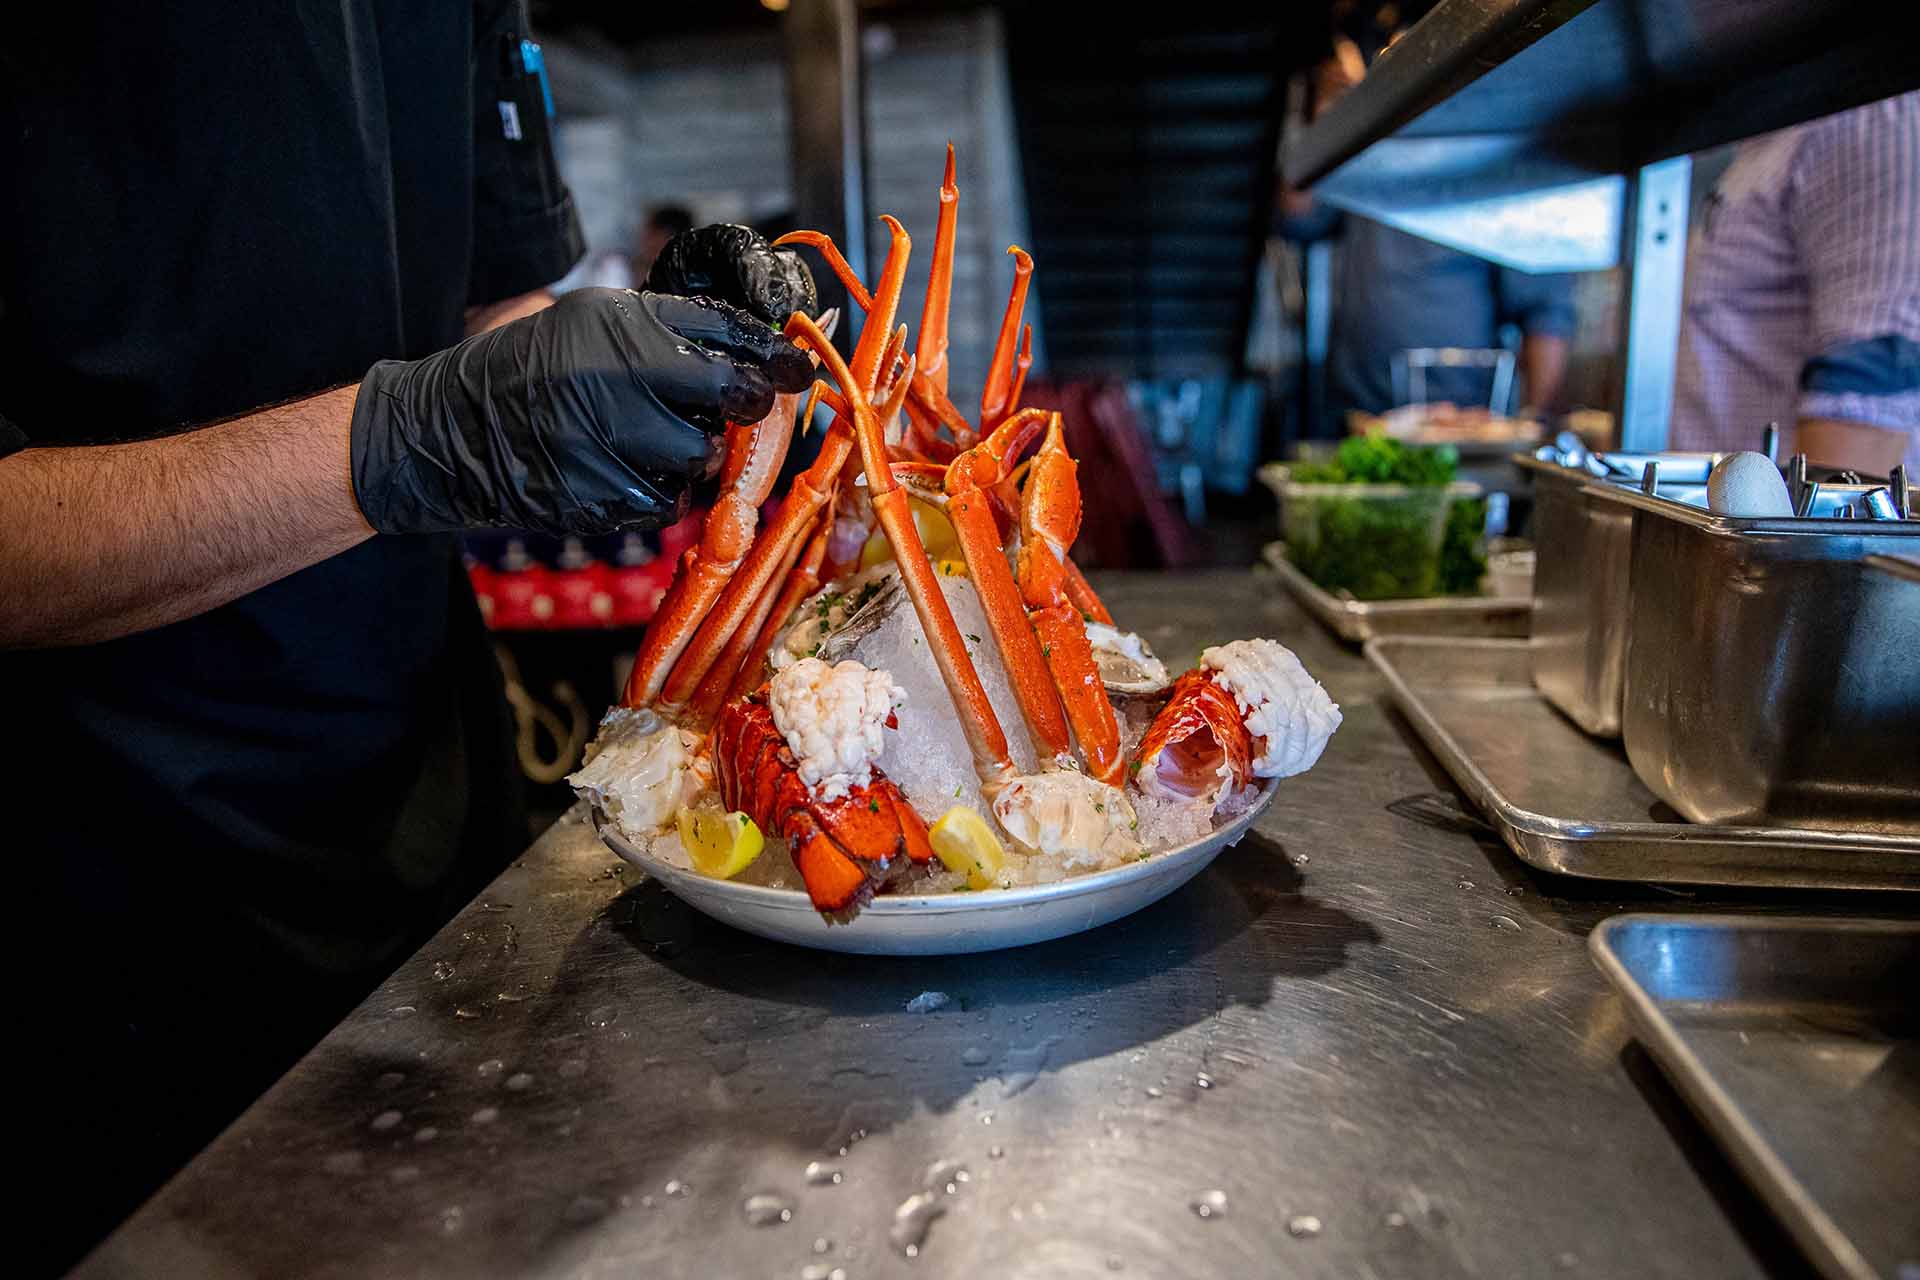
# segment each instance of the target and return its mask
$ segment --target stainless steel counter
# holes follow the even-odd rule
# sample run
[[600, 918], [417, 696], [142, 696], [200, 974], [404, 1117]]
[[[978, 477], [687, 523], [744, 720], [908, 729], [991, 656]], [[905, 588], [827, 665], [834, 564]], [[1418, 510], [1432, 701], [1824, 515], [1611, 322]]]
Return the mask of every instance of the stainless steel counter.
[[[1141, 628], [1170, 664], [1189, 664], [1204, 643], [1264, 633], [1295, 647], [1343, 706], [1347, 720], [1316, 770], [1288, 783], [1253, 835], [1163, 904], [1088, 935], [1011, 952], [919, 962], [826, 955], [758, 941], [698, 916], [621, 866], [574, 816], [562, 821], [82, 1266], [86, 1276], [847, 1276], [1703, 1276], [1801, 1274], [1801, 1263], [1642, 1052], [1583, 944], [1594, 922], [1622, 907], [1908, 913], [1913, 905], [1886, 899], [1685, 895], [1538, 876], [1456, 808], [1444, 776], [1381, 702], [1378, 679], [1259, 575], [1113, 576], [1098, 583], [1117, 616]], [[911, 1260], [890, 1239], [895, 1211], [927, 1183], [940, 1211]], [[932, 1013], [906, 1009], [929, 990], [950, 998]]]

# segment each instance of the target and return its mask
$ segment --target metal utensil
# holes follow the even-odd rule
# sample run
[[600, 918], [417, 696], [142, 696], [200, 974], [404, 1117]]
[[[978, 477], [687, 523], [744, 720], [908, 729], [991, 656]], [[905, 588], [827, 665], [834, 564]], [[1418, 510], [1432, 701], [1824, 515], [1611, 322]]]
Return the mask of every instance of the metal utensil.
[[1810, 516], [1821, 491], [1820, 482], [1804, 481], [1799, 491], [1794, 510], [1795, 517], [1805, 518]]
[[1657, 493], [1659, 462], [1655, 460], [1649, 460], [1642, 471], [1641, 480], [1641, 492], [1651, 496]]
[[1898, 520], [1902, 518], [1886, 488], [1875, 488], [1864, 494], [1860, 500], [1860, 511], [1864, 518], [1872, 520]]
[[1775, 422], [1770, 422], [1763, 428], [1761, 452], [1772, 462], [1778, 463], [1778, 452], [1781, 436], [1779, 424]]
[[1899, 519], [1907, 519], [1911, 509], [1907, 468], [1903, 463], [1895, 466], [1890, 474], [1888, 486], [1893, 505]]

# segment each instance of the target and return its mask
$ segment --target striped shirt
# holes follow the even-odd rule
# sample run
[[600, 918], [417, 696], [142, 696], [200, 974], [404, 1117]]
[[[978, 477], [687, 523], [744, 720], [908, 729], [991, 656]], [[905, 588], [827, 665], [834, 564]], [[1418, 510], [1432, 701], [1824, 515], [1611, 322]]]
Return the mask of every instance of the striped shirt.
[[1675, 449], [1757, 449], [1763, 424], [1811, 417], [1846, 420], [1911, 432], [1905, 460], [1911, 472], [1920, 468], [1920, 208], [1920, 90], [1748, 140], [1739, 146], [1690, 242], [1671, 437]]

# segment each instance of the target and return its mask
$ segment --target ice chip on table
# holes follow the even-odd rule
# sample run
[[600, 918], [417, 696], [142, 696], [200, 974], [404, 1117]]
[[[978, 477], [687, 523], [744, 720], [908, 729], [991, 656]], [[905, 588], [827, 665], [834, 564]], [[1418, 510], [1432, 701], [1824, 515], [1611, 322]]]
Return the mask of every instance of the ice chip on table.
[[1316, 762], [1342, 719], [1339, 709], [1291, 651], [1272, 639], [1259, 638], [1208, 648], [1200, 655], [1200, 667], [1214, 672], [1213, 680], [1233, 696], [1256, 748], [1251, 770], [1258, 777], [1288, 777], [1304, 772]]
[[[885, 669], [905, 692], [905, 704], [896, 710], [896, 730], [887, 734], [878, 767], [902, 789], [923, 819], [932, 823], [956, 803], [987, 812], [961, 721], [937, 668], [915, 611], [903, 591], [875, 598], [876, 605], [889, 598], [894, 603], [853, 644], [848, 655], [870, 668]], [[1016, 771], [1030, 774], [1038, 768], [1033, 747], [973, 585], [969, 578], [942, 575], [935, 579], [945, 595], [964, 643], [1005, 734]]]
[[1000, 791], [993, 802], [994, 813], [1009, 836], [1028, 852], [1063, 855], [1062, 866], [1115, 864], [1141, 852], [1135, 811], [1124, 792], [1076, 771], [1063, 769], [1013, 778]]
[[905, 695], [886, 670], [873, 670], [852, 659], [832, 665], [808, 656], [783, 667], [770, 681], [768, 699], [774, 723], [795, 757], [800, 777], [820, 799], [838, 799], [871, 779], [873, 762], [883, 753], [883, 729]]
[[582, 768], [567, 777], [574, 790], [608, 817], [628, 836], [639, 839], [673, 824], [677, 812], [706, 784], [695, 756], [699, 737], [667, 722], [651, 711], [615, 707], [605, 715]]

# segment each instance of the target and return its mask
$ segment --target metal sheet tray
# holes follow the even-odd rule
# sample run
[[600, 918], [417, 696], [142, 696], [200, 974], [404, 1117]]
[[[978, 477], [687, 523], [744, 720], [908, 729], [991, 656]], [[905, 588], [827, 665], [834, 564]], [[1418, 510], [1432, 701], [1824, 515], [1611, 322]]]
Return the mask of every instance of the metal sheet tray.
[[1342, 599], [1320, 587], [1290, 562], [1284, 544], [1276, 541], [1266, 544], [1262, 557], [1306, 610], [1342, 639], [1357, 644], [1378, 636], [1421, 635], [1492, 637], [1525, 637], [1530, 631], [1532, 595], [1433, 597], [1401, 600], [1361, 601]]
[[1542, 870], [1585, 878], [1703, 885], [1920, 891], [1920, 837], [1689, 824], [1641, 784], [1619, 746], [1590, 738], [1553, 709], [1532, 685], [1527, 643], [1509, 640], [1388, 637], [1369, 641], [1365, 651], [1416, 732], [1521, 859]]
[[1920, 1271], [1920, 1003], [1920, 923], [1695, 915], [1627, 915], [1605, 920], [1590, 937], [1591, 955], [1624, 998], [1640, 1039], [1821, 1272], [1838, 1280], [1906, 1280]]

